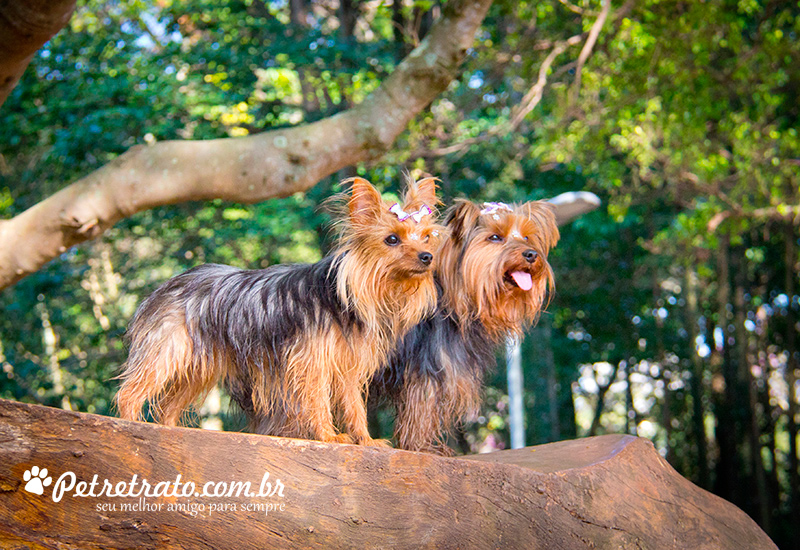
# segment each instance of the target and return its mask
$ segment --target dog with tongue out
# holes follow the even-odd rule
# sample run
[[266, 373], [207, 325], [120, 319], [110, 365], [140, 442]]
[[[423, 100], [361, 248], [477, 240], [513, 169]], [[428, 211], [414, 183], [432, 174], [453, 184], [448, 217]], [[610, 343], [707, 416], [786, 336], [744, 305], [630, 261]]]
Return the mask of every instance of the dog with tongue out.
[[447, 213], [445, 224], [449, 233], [442, 241], [435, 273], [439, 296], [437, 310], [408, 333], [391, 355], [388, 363], [375, 377], [372, 396], [389, 397], [396, 409], [395, 438], [400, 449], [452, 454], [445, 440], [459, 422], [478, 413], [485, 373], [495, 367], [495, 350], [511, 335], [519, 335], [538, 318], [554, 286], [553, 274], [546, 257], [559, 238], [553, 206], [543, 200], [514, 205], [496, 202], [480, 205], [460, 199]]

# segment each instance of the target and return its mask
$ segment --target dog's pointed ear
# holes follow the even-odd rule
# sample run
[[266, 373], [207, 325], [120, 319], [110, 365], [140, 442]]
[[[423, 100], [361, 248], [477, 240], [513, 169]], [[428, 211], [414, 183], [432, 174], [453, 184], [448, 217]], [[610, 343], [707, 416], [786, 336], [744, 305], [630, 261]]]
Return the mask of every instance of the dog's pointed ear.
[[415, 182], [409, 177], [407, 190], [404, 197], [404, 205], [407, 210], [419, 210], [423, 205], [428, 207], [434, 211], [440, 202], [436, 195], [438, 178], [432, 177], [426, 177]]
[[352, 223], [359, 224], [368, 224], [377, 220], [380, 214], [383, 203], [381, 196], [377, 189], [369, 182], [365, 178], [356, 177], [349, 180], [351, 183], [351, 195], [348, 202], [349, 216]]
[[449, 210], [444, 224], [450, 229], [452, 238], [458, 242], [462, 241], [477, 224], [480, 217], [480, 208], [472, 202], [462, 199], [457, 199], [454, 204]]
[[532, 221], [537, 227], [537, 234], [540, 239], [543, 246], [548, 250], [552, 249], [559, 240], [560, 236], [557, 224], [554, 205], [546, 201], [531, 201], [522, 205], [521, 209], [526, 217]]

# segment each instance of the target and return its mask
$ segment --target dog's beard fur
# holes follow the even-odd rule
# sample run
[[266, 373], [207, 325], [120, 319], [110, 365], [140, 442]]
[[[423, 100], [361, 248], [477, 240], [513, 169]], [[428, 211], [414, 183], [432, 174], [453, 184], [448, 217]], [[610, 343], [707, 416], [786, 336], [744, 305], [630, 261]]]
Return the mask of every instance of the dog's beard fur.
[[[140, 419], [144, 403], [148, 401], [154, 418], [168, 425], [178, 425], [185, 410], [218, 383], [222, 382], [248, 417], [251, 429], [259, 433], [331, 441], [376, 444], [368, 435], [364, 401], [366, 385], [398, 339], [435, 308], [436, 296], [431, 266], [421, 261], [420, 253], [436, 253], [440, 228], [431, 214], [418, 221], [400, 221], [367, 180], [355, 178], [346, 204], [347, 213], [336, 252], [315, 264], [274, 266], [266, 269], [249, 271], [221, 265], [202, 265], [168, 281], [143, 302], [129, 328], [130, 353], [121, 376], [124, 380], [116, 399], [121, 418]], [[410, 182], [402, 209], [415, 212], [424, 204], [433, 210], [436, 204], [434, 179]], [[391, 247], [384, 241], [389, 234], [397, 235], [401, 243]], [[344, 428], [340, 434], [335, 420]]]
[[[376, 377], [377, 392], [388, 394], [396, 407], [395, 436], [399, 447], [406, 449], [450, 453], [444, 441], [460, 420], [476, 415], [480, 402], [485, 373], [495, 367], [495, 350], [510, 335], [519, 335], [538, 318], [553, 289], [553, 274], [546, 257], [559, 238], [554, 213], [547, 203], [533, 202], [486, 214], [475, 204], [460, 200], [449, 212], [446, 222], [448, 234], [440, 246], [436, 275], [439, 286], [438, 310], [405, 336], [391, 355], [388, 364]], [[531, 289], [525, 291], [515, 282], [514, 271], [530, 274]], [[527, 250], [535, 253], [535, 261], [527, 261], [523, 255]]]

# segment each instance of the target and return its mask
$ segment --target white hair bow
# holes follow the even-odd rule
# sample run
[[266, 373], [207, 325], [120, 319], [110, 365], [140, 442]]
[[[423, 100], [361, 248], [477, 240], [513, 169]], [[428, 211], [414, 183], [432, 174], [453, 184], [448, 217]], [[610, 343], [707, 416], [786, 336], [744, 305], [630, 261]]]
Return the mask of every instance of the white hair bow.
[[484, 202], [483, 204], [484, 208], [480, 212], [481, 215], [491, 214], [495, 214], [499, 211], [507, 211], [512, 212], [513, 210], [508, 204], [500, 202]]
[[421, 209], [415, 212], [408, 213], [402, 210], [401, 206], [395, 202], [389, 210], [391, 213], [395, 214], [400, 221], [404, 221], [410, 218], [416, 223], [420, 222], [423, 216], [432, 214], [432, 210], [427, 205], [423, 205]]

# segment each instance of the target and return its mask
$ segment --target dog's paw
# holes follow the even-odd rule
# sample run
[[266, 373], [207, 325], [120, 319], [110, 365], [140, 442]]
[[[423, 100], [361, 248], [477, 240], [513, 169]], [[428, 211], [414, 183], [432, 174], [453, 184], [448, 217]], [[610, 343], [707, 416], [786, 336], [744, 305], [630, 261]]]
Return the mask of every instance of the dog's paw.
[[332, 443], [347, 444], [355, 444], [353, 437], [348, 434], [344, 433], [340, 433], [333, 436], [324, 440], [326, 442]]
[[442, 445], [437, 445], [430, 448], [429, 452], [442, 456], [451, 457], [455, 456], [455, 451], [447, 445], [441, 444]]
[[374, 439], [369, 437], [358, 440], [358, 444], [368, 446], [388, 448], [393, 448], [389, 440], [383, 439]]

